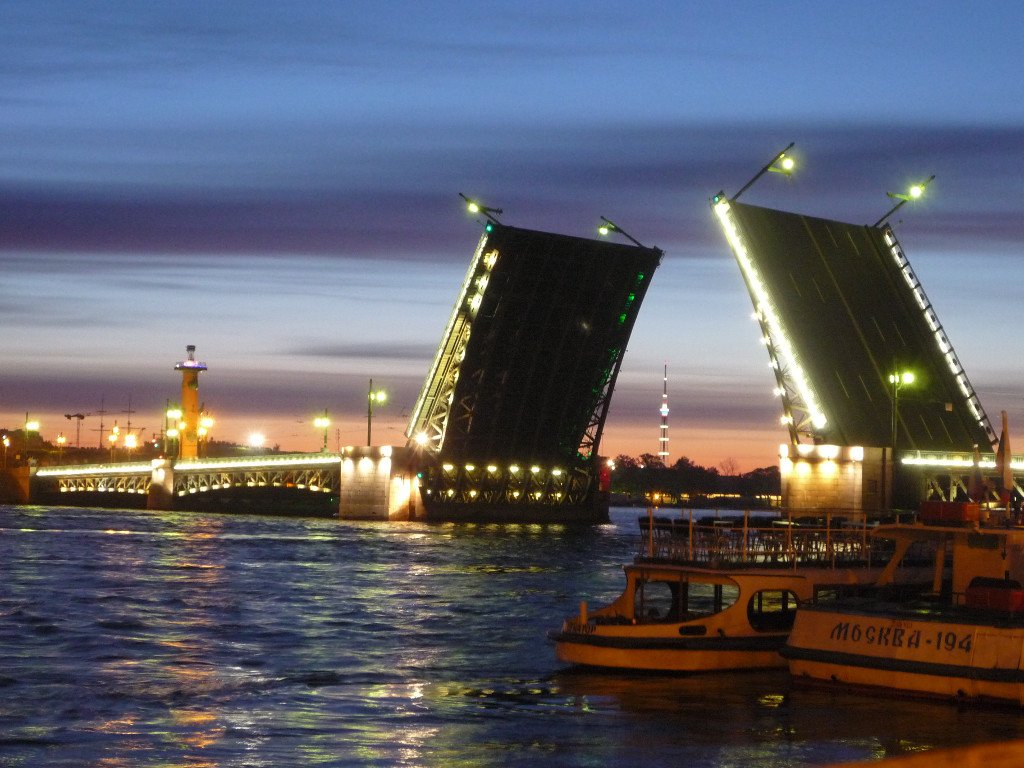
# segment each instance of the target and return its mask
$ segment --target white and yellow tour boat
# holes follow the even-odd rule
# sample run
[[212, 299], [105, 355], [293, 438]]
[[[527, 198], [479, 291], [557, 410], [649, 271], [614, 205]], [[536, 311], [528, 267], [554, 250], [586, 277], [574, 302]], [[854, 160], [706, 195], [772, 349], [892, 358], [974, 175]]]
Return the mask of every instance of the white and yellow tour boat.
[[[634, 562], [625, 566], [626, 588], [611, 605], [592, 611], [581, 601], [579, 615], [566, 619], [560, 630], [548, 633], [560, 662], [593, 667], [670, 672], [695, 672], [784, 667], [786, 662], [779, 654], [792, 626], [798, 605], [826, 594], [844, 592], [875, 582], [888, 556], [869, 535], [866, 523], [852, 524], [837, 515], [828, 514], [821, 518], [751, 518], [749, 514], [733, 519], [670, 519], [649, 515], [640, 518], [642, 536]], [[913, 572], [899, 578], [914, 578]]]
[[[783, 654], [797, 679], [843, 684], [878, 690], [970, 700], [995, 700], [1024, 706], [1024, 527], [979, 524], [978, 504], [931, 503], [930, 511], [923, 508], [919, 524], [880, 526], [874, 536], [894, 543], [893, 555], [870, 595], [800, 608]], [[929, 589], [913, 594], [895, 587], [910, 552], [923, 547], [933, 552], [933, 576]]]

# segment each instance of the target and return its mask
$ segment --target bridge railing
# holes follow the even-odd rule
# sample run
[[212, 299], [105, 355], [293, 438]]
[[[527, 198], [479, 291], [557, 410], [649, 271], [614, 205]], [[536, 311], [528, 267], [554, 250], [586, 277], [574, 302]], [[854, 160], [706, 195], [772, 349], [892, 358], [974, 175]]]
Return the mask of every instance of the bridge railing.
[[275, 454], [244, 457], [227, 457], [192, 459], [186, 460], [159, 459], [142, 462], [130, 462], [95, 464], [83, 464], [39, 467], [34, 470], [33, 474], [38, 477], [56, 477], [116, 475], [138, 474], [151, 473], [155, 467], [163, 466], [171, 468], [178, 472], [193, 472], [211, 470], [244, 469], [268, 467], [284, 467], [300, 465], [327, 465], [340, 463], [344, 457], [340, 454], [332, 453], [295, 453], [291, 454]]
[[55, 477], [53, 478], [80, 476], [98, 476], [144, 474], [152, 473], [153, 465], [151, 461], [139, 462], [108, 464], [90, 464], [55, 466], [48, 466], [35, 468], [32, 474], [37, 477]]

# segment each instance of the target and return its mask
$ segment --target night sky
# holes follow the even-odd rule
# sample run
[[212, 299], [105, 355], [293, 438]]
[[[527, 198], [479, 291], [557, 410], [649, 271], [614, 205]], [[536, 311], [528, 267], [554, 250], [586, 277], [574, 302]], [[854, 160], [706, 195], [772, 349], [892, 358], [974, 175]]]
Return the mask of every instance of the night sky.
[[[781, 148], [793, 140], [801, 169], [789, 180], [769, 174], [743, 196], [746, 202], [870, 224], [892, 205], [884, 194], [936, 174], [927, 198], [901, 210], [894, 227], [991, 419], [1008, 410], [1012, 428], [1024, 429], [1023, 345], [1014, 325], [1024, 254], [1024, 8], [1014, 1], [969, 4], [924, 2], [791, 3], [611, 3], [99, 2], [6, 2], [0, 13], [0, 427], [18, 428], [29, 412], [48, 440], [75, 429], [61, 414], [106, 409], [124, 426], [130, 397], [133, 425], [158, 433], [166, 399], [176, 400], [180, 380], [173, 367], [191, 343], [210, 368], [201, 378], [201, 397], [218, 422], [212, 437], [242, 441], [255, 428], [286, 449], [315, 450], [321, 445], [311, 419], [326, 407], [334, 418], [330, 446], [363, 442], [368, 379], [390, 390], [391, 402], [374, 414], [375, 441], [398, 444], [481, 230], [460, 204], [459, 191], [504, 209], [506, 224], [593, 237], [601, 214], [666, 255], [640, 314], [616, 389], [602, 447], [603, 454], [657, 452], [662, 364], [670, 367], [670, 462], [682, 455], [711, 466], [731, 457], [742, 470], [772, 464], [785, 438], [772, 378], [739, 271], [709, 208], [711, 194], [735, 191]], [[94, 416], [82, 425], [82, 443], [98, 441]]]

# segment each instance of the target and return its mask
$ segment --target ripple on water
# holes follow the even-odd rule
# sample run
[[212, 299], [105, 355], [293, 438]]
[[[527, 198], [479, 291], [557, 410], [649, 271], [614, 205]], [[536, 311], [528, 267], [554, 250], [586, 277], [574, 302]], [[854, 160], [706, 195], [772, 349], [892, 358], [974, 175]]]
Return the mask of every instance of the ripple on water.
[[566, 672], [556, 661], [544, 636], [585, 599], [595, 606], [614, 598], [621, 588], [621, 564], [631, 558], [636, 511], [619, 513], [616, 524], [594, 528], [348, 523], [315, 519], [39, 508], [0, 508], [0, 747], [0, 764], [19, 766], [237, 765], [330, 765], [602, 765], [781, 766], [877, 757], [925, 747], [1024, 736], [1024, 721], [1016, 710], [978, 713], [931, 703], [895, 702], [792, 689], [785, 673], [677, 678]]

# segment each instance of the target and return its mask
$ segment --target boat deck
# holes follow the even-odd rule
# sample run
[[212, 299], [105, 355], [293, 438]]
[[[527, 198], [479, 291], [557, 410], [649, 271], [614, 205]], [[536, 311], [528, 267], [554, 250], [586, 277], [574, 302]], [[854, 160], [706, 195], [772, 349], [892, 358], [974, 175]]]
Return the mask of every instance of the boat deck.
[[795, 519], [744, 515], [740, 517], [718, 518], [672, 518], [650, 515], [639, 517], [640, 533], [636, 554], [636, 562], [670, 563], [713, 568], [786, 567], [847, 567], [885, 564], [893, 551], [892, 541], [874, 539], [870, 534], [871, 527], [867, 522], [851, 523], [843, 516]]

